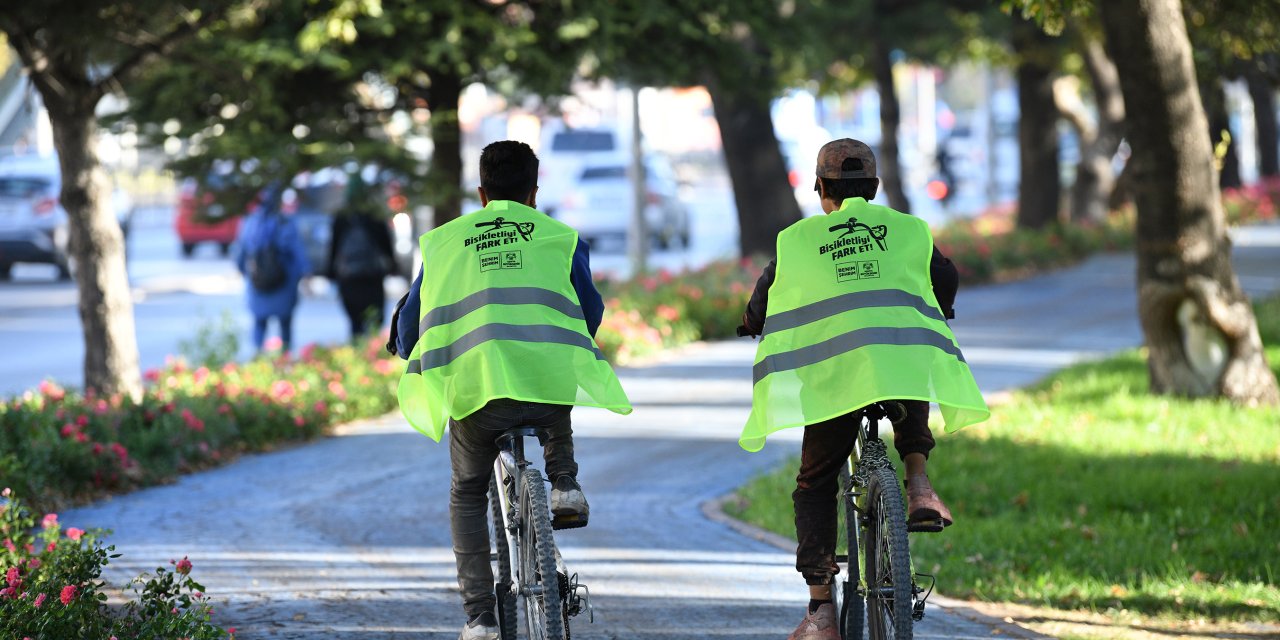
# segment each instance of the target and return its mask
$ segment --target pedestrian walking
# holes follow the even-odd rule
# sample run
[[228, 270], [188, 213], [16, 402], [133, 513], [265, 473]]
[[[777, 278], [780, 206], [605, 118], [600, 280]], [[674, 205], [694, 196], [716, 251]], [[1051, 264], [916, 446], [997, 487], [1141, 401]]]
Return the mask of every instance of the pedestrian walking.
[[298, 284], [311, 268], [296, 222], [281, 212], [282, 185], [276, 183], [265, 188], [260, 195], [260, 204], [243, 221], [238, 231], [236, 261], [239, 271], [245, 276], [248, 307], [254, 319], [253, 340], [257, 354], [262, 354], [270, 319], [276, 318], [283, 350], [287, 354], [292, 346], [292, 323], [294, 311], [298, 302]]
[[353, 174], [348, 181], [343, 206], [334, 217], [331, 238], [328, 277], [336, 283], [340, 300], [349, 320], [352, 342], [369, 332], [374, 332], [381, 328], [385, 317], [386, 297], [384, 286], [385, 277], [393, 273], [395, 264], [391, 236], [385, 209], [358, 174]]
[[545, 428], [544, 457], [552, 488], [550, 498], [554, 529], [586, 526], [590, 509], [577, 479], [569, 411], [574, 405], [602, 407], [624, 415], [632, 411], [628, 399], [593, 339], [605, 306], [592, 281], [587, 247], [572, 228], [536, 210], [538, 159], [526, 143], [502, 140], [484, 147], [480, 159], [480, 201], [484, 208], [447, 223], [425, 234], [421, 240], [423, 266], [393, 320], [392, 350], [410, 361], [397, 389], [400, 408], [412, 426], [439, 442], [448, 423], [452, 470], [450, 512], [452, 537], [466, 621], [459, 640], [498, 640], [494, 579], [490, 562], [487, 492], [498, 450], [494, 439], [512, 426]]
[[745, 311], [739, 335], [762, 335], [756, 356], [752, 411], [739, 442], [748, 451], [760, 450], [768, 434], [785, 428], [804, 427], [800, 468], [793, 496], [798, 545], [796, 566], [809, 586], [811, 604], [789, 640], [840, 640], [830, 588], [839, 569], [836, 560], [838, 475], [852, 453], [856, 435], [855, 410], [876, 402], [898, 401], [907, 414], [894, 428], [894, 445], [906, 468], [909, 531], [939, 531], [953, 522], [952, 515], [932, 487], [925, 466], [935, 443], [928, 424], [930, 402], [939, 403], [948, 432], [986, 419], [990, 414], [945, 320], [952, 317], [959, 276], [953, 264], [934, 247], [927, 222], [870, 202], [878, 188], [875, 157], [867, 145], [849, 138], [829, 142], [818, 152], [815, 187], [826, 216], [808, 218], [791, 225], [777, 237], [777, 258], [764, 269]]

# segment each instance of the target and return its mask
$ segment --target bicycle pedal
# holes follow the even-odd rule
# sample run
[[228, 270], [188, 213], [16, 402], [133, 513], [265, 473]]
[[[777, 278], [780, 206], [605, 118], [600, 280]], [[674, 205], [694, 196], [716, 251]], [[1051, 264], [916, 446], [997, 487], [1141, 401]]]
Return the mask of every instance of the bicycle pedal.
[[938, 519], [924, 520], [907, 523], [907, 531], [910, 533], [935, 533], [943, 531], [946, 523], [940, 518]]
[[551, 522], [553, 530], [563, 530], [581, 528], [588, 526], [588, 518], [580, 515], [557, 515], [553, 517]]

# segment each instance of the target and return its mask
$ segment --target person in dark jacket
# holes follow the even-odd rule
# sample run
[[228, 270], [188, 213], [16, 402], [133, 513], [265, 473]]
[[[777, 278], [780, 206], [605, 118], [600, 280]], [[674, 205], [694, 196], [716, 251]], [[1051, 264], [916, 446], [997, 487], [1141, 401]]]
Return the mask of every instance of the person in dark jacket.
[[[839, 471], [847, 462], [853, 448], [856, 432], [850, 414], [805, 427], [796, 489], [793, 495], [797, 536], [797, 567], [808, 583], [811, 597], [807, 615], [788, 640], [840, 640], [831, 595], [831, 584], [836, 567], [834, 553], [836, 542], [836, 500]], [[926, 472], [927, 458], [936, 444], [928, 424], [929, 402], [917, 400], [900, 400], [907, 416], [894, 425], [894, 445], [907, 470], [908, 531], [937, 531], [952, 523], [952, 515], [932, 487]], [[815, 187], [826, 214], [839, 209], [847, 198], [873, 199], [880, 183], [875, 176], [875, 159], [871, 149], [861, 142], [846, 139], [829, 142], [818, 154]], [[764, 268], [743, 315], [738, 335], [760, 336], [765, 328], [770, 289], [774, 285], [777, 265], [776, 258]], [[958, 269], [934, 246], [929, 268], [932, 289], [943, 314], [947, 319], [954, 318], [953, 308], [959, 284]], [[846, 173], [861, 173], [864, 177], [842, 178]]]
[[395, 270], [391, 233], [379, 202], [359, 175], [351, 175], [346, 191], [344, 208], [334, 217], [331, 236], [328, 277], [337, 284], [338, 294], [350, 324], [352, 342], [368, 332], [380, 329], [385, 317], [386, 297], [383, 280]]

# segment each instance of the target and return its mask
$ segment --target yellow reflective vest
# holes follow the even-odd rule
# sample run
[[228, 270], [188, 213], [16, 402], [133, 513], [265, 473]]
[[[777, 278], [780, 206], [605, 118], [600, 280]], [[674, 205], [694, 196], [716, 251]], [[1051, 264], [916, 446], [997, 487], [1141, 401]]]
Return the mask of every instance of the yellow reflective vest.
[[877, 401], [903, 399], [938, 402], [948, 432], [985, 420], [990, 413], [932, 291], [929, 268], [933, 245], [927, 224], [920, 219], [852, 197], [832, 214], [803, 219], [778, 235], [776, 278], [769, 292], [766, 318], [753, 369], [753, 405], [739, 442], [747, 451], [759, 451], [770, 432], [827, 421]]
[[632, 408], [615, 374], [590, 335], [578, 299], [569, 277], [578, 234], [570, 227], [515, 201], [492, 201], [484, 209], [456, 219], [421, 236], [422, 266], [420, 333], [397, 391], [401, 411], [413, 427], [439, 442], [449, 418], [462, 419], [494, 399], [503, 398], [543, 403], [602, 407], [625, 415]]

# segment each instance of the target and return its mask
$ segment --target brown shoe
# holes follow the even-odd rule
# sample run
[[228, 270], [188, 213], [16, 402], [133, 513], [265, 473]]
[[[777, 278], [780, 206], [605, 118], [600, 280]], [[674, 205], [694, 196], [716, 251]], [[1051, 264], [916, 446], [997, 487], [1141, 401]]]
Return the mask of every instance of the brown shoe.
[[789, 635], [788, 640], [841, 640], [836, 621], [834, 606], [830, 603], [821, 604], [813, 613], [807, 614], [796, 629]]
[[932, 487], [926, 474], [907, 477], [905, 484], [907, 489], [908, 507], [908, 515], [907, 520], [909, 532], [937, 532], [953, 523], [952, 516], [949, 510], [941, 500]]

